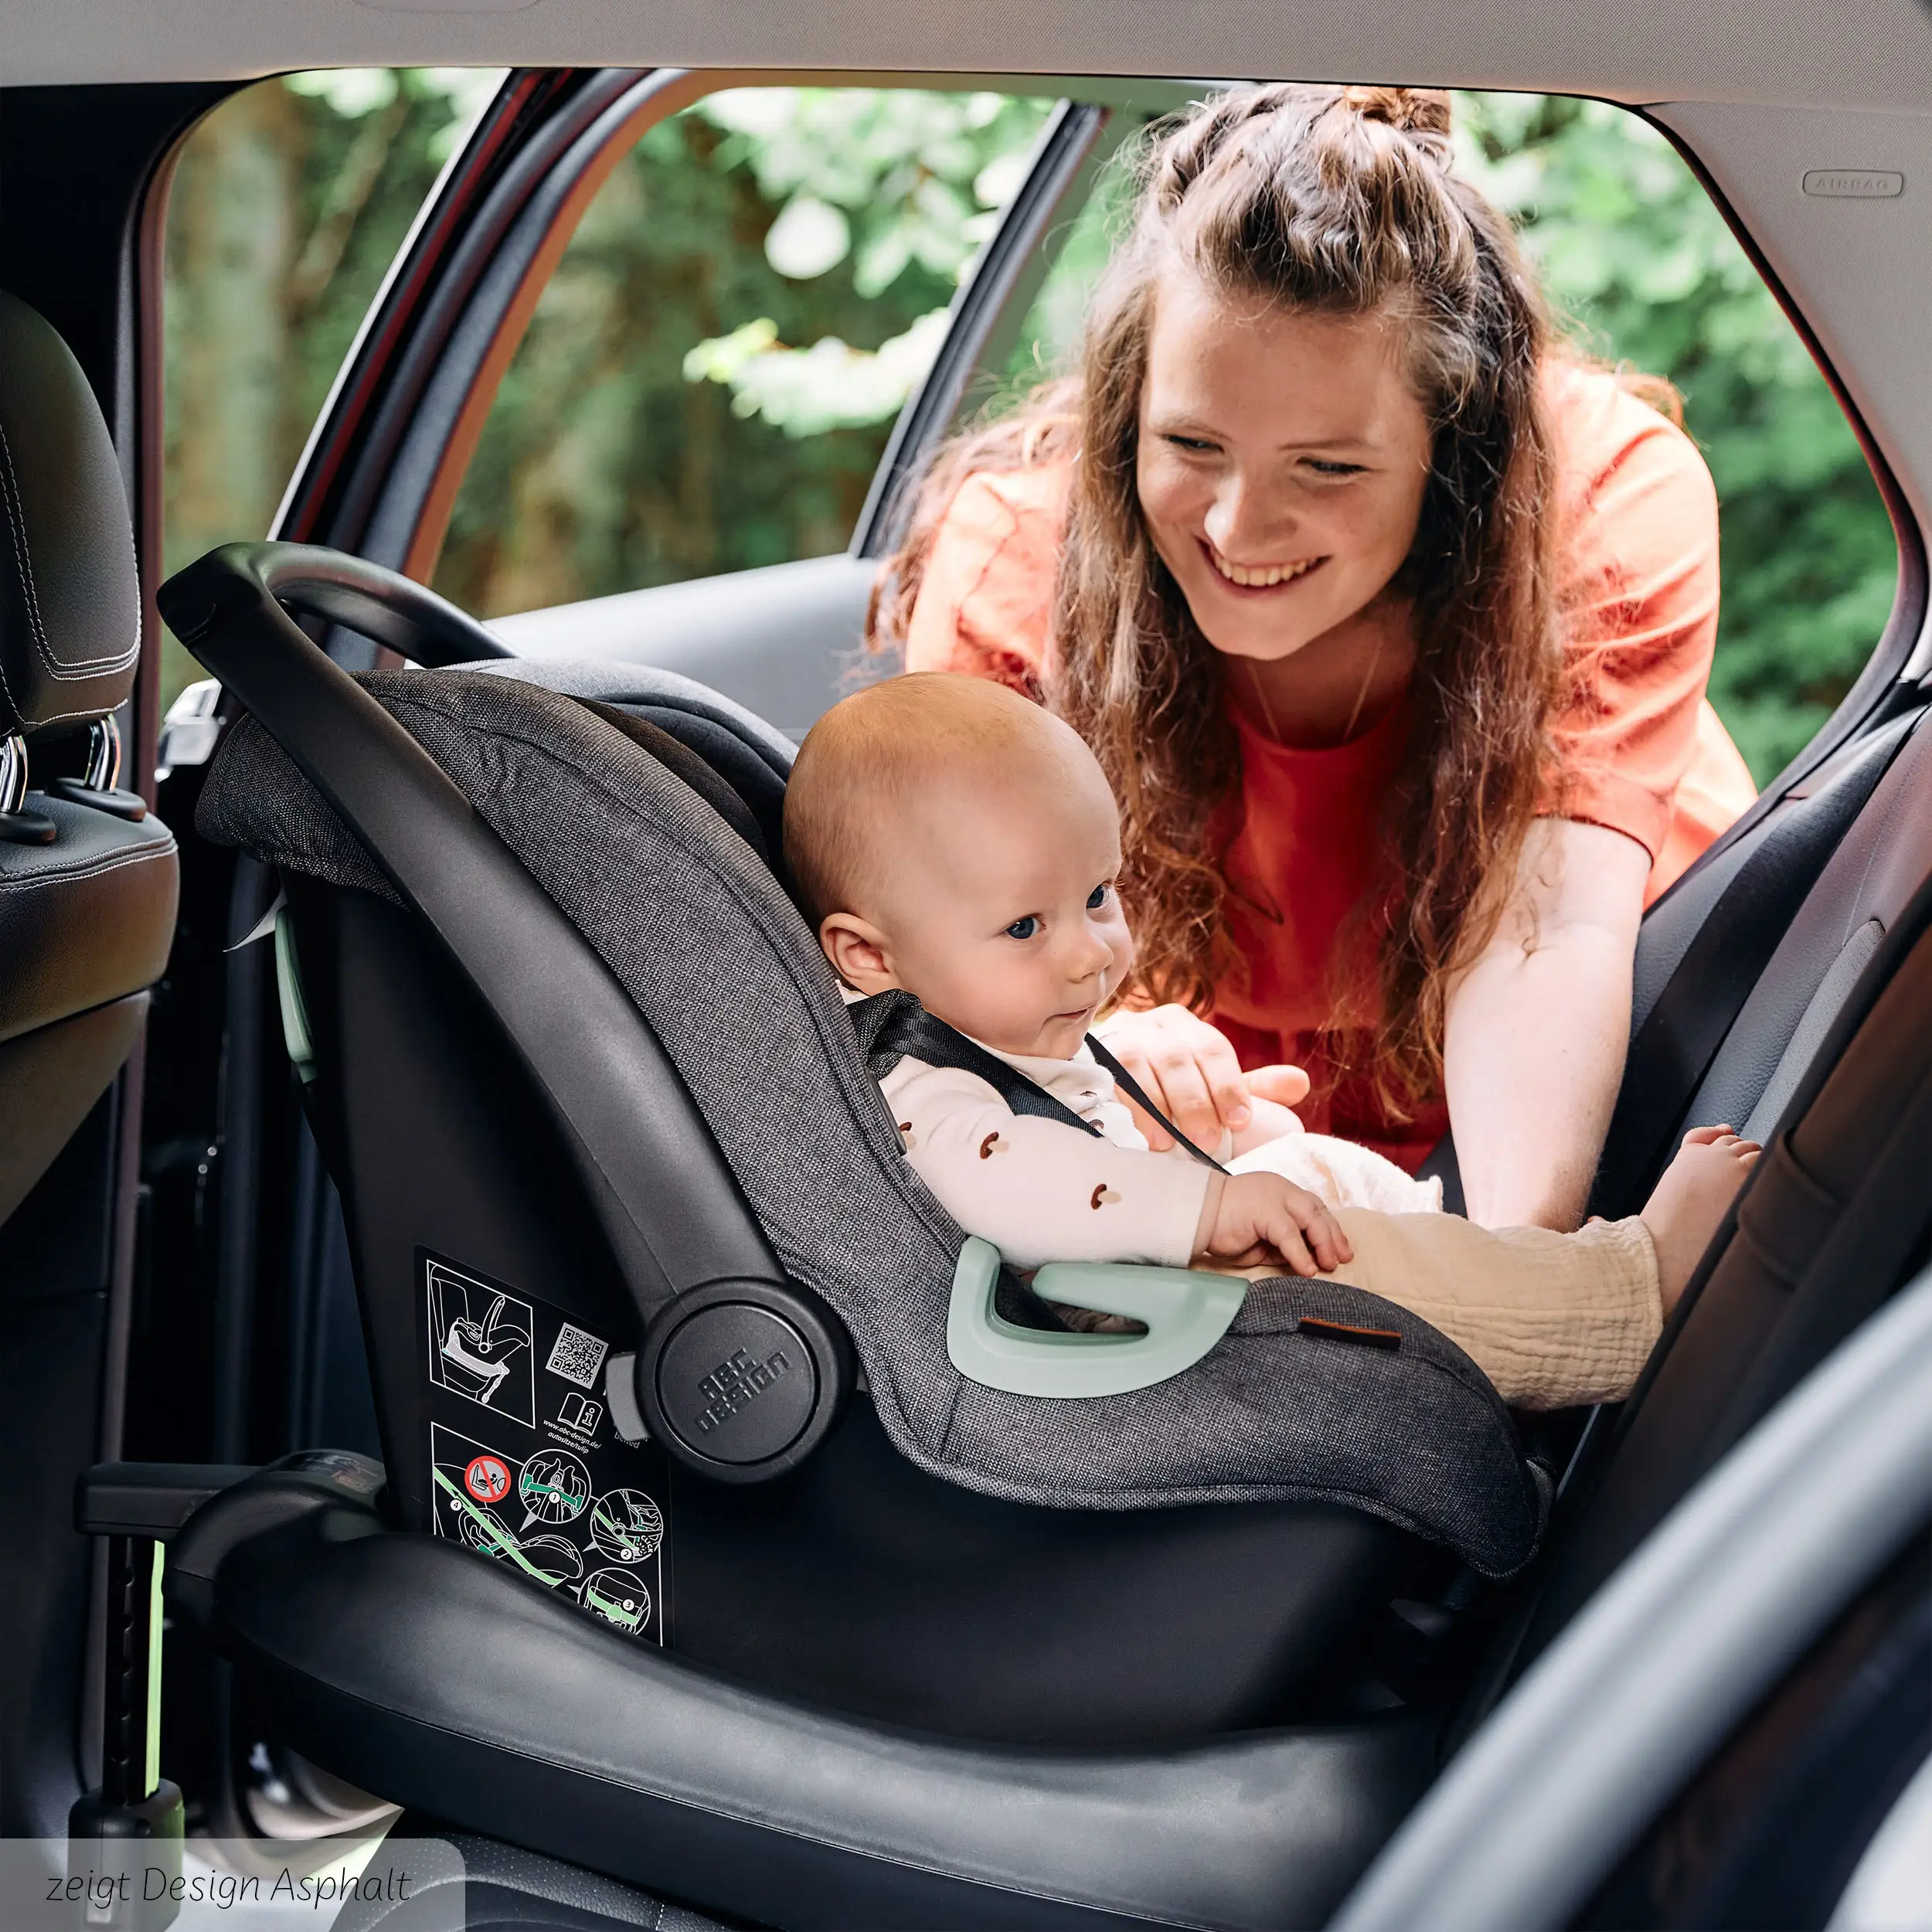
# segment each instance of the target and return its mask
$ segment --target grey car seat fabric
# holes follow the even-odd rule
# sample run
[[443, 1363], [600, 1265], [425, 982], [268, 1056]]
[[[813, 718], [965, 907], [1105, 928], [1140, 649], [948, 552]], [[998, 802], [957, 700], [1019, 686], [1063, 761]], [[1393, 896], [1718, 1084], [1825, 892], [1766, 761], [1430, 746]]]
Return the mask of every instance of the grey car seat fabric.
[[[1543, 1485], [1522, 1460], [1509, 1414], [1475, 1366], [1439, 1333], [1390, 1302], [1327, 1282], [1257, 1284], [1223, 1342], [1184, 1376], [1127, 1396], [1061, 1402], [1019, 1396], [965, 1380], [944, 1350], [946, 1305], [963, 1236], [910, 1171], [818, 946], [768, 869], [667, 765], [575, 699], [498, 675], [424, 672], [369, 674], [361, 682], [421, 743], [606, 962], [662, 1040], [788, 1272], [822, 1296], [849, 1328], [883, 1423], [901, 1454], [933, 1474], [992, 1495], [1050, 1507], [1125, 1509], [1250, 1499], [1313, 1500], [1355, 1506], [1454, 1549], [1484, 1574], [1509, 1574], [1532, 1555], [1543, 1517]], [[210, 769], [197, 821], [203, 834], [298, 873], [388, 896], [381, 874], [264, 731], [243, 719]], [[1302, 1318], [1397, 1338], [1396, 1345], [1360, 1346], [1300, 1327]]]

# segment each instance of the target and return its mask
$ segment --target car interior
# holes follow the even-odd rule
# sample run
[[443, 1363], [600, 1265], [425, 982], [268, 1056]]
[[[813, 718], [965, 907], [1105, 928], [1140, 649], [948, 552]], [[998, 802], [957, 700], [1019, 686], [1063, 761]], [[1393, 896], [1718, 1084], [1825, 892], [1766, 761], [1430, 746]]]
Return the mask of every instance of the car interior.
[[[1, 1540], [0, 1835], [50, 1841], [215, 1839], [328, 1851], [382, 1829], [458, 1848], [474, 1924], [1308, 1927], [1330, 1923], [1412, 1816], [1698, 1494], [1932, 1259], [1932, 777], [1923, 511], [1932, 457], [1907, 317], [1932, 267], [1900, 228], [1932, 151], [1920, 114], [1932, 20], [1900, 0], [1859, 0], [1832, 27], [1775, 24], [1743, 56], [1716, 5], [1632, 22], [1624, 44], [1512, 8], [1420, 19], [1101, 24], [1072, 9], [842, 39], [830, 19], [689, 24], [549, 0], [523, 10], [175, 5], [77, 53], [71, 18], [36, 0], [0, 77], [0, 1426], [19, 1466]], [[1077, 215], [1124, 141], [1225, 73], [1410, 73], [1616, 100], [1662, 129], [1718, 203], [1856, 427], [1898, 537], [1897, 594], [1866, 668], [1810, 743], [1644, 920], [1627, 1066], [1590, 1210], [1634, 1213], [1689, 1124], [1729, 1120], [1767, 1150], [1627, 1403], [1532, 1418], [1466, 1389], [1430, 1410], [1444, 1452], [1386, 1477], [1330, 1454], [1320, 1483], [1166, 1451], [1172, 1402], [1211, 1400], [1204, 1365], [1073, 1400], [972, 1382], [946, 1362], [963, 1237], [919, 1192], [784, 872], [779, 818], [796, 740], [851, 682], [868, 600], [923, 465], [1007, 359]], [[985, 87], [1045, 104], [1039, 134], [895, 424], [845, 551], [481, 621], [427, 587], [498, 386], [585, 207], [649, 130], [718, 89], [868, 81]], [[264, 73], [435, 63], [505, 69], [410, 230], [350, 346], [275, 519], [169, 574], [162, 566], [162, 247], [170, 169], [201, 117]], [[1818, 1599], [1801, 1661], [1740, 1690], [1736, 1723], [1596, 1866], [1567, 1923], [1750, 1924], [1780, 1883], [1818, 1925], [1931, 1742], [1907, 1713], [1927, 1648], [1923, 1536], [1901, 1533]], [[1413, 1401], [1428, 1352], [1325, 1342], [1353, 1291], [1305, 1287], [1305, 1334], [1208, 1340], [1375, 1406]], [[980, 1296], [1017, 1361], [1123, 1338], [1047, 1336], [1009, 1276]], [[1839, 1794], [1833, 1847], [1781, 1881], [1764, 1847], [1807, 1843], [1825, 1788]], [[162, 627], [214, 681], [160, 717]], [[1800, 181], [1853, 167], [1906, 186], [1834, 198]], [[1862, 1696], [1856, 1751], [1818, 1715]]]

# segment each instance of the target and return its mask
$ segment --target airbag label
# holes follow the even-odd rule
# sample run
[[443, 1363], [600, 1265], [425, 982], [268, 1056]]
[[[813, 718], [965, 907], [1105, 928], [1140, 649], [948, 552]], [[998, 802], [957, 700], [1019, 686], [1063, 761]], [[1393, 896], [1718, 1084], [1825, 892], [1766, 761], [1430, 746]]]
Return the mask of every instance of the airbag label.
[[610, 1340], [549, 1304], [427, 1252], [418, 1251], [435, 1532], [512, 1567], [636, 1638], [662, 1644], [665, 1636], [666, 1464], [653, 1446], [628, 1444], [615, 1434], [601, 1381], [611, 1352]]

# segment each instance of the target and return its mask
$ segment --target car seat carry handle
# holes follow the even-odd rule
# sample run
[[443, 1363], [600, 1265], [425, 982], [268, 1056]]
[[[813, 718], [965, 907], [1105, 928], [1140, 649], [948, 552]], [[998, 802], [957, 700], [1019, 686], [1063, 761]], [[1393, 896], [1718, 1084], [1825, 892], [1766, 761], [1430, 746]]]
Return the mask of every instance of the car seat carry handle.
[[421, 667], [441, 668], [481, 661], [512, 658], [515, 654], [481, 623], [415, 580], [339, 552], [317, 546], [263, 543], [248, 546], [261, 581], [277, 603], [287, 611], [318, 617], [384, 645]]
[[428, 610], [442, 601], [408, 580], [363, 561], [298, 546], [234, 544], [213, 551], [161, 587], [158, 604], [175, 633], [259, 719], [356, 838], [403, 902], [423, 918], [501, 1023], [546, 1104], [644, 1322], [685, 1291], [723, 1281], [789, 1285], [760, 1228], [657, 1036], [614, 976], [420, 743], [299, 628], [277, 600], [352, 621], [359, 629], [384, 630], [399, 649], [480, 653], [469, 621], [447, 605], [433, 624]]
[[980, 1237], [968, 1236], [958, 1258], [949, 1306], [947, 1335], [948, 1357], [961, 1374], [985, 1386], [1021, 1395], [1051, 1399], [1089, 1398], [1123, 1394], [1166, 1380], [1195, 1366], [1220, 1341], [1244, 1304], [1250, 1284], [1243, 1278], [1201, 1271], [1124, 1264], [1050, 1264], [1039, 1269], [1030, 1285], [1045, 1300], [1138, 1320], [1147, 1327], [1145, 1335], [1049, 1332], [1020, 1327], [1000, 1317], [994, 1301], [1002, 1259], [996, 1248]]

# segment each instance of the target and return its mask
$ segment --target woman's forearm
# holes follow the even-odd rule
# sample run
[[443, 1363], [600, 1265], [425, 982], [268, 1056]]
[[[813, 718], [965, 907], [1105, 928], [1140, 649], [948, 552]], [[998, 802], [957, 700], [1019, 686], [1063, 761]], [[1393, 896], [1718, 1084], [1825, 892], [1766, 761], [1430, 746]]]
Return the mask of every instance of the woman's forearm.
[[1486, 957], [1470, 971], [1451, 1005], [1445, 1060], [1447, 1093], [1468, 1216], [1488, 1226], [1536, 1226], [1568, 1231], [1580, 1225], [1623, 1070], [1630, 1008], [1631, 958], [1594, 934], [1565, 935], [1512, 963]]
[[1445, 1043], [1445, 1085], [1469, 1218], [1487, 1226], [1541, 1226], [1567, 1231], [1580, 1225], [1621, 1077], [1628, 1038], [1634, 950], [1649, 855], [1634, 842], [1601, 827], [1546, 820], [1526, 853], [1519, 900], [1496, 937], [1455, 987], [1448, 1004]]

